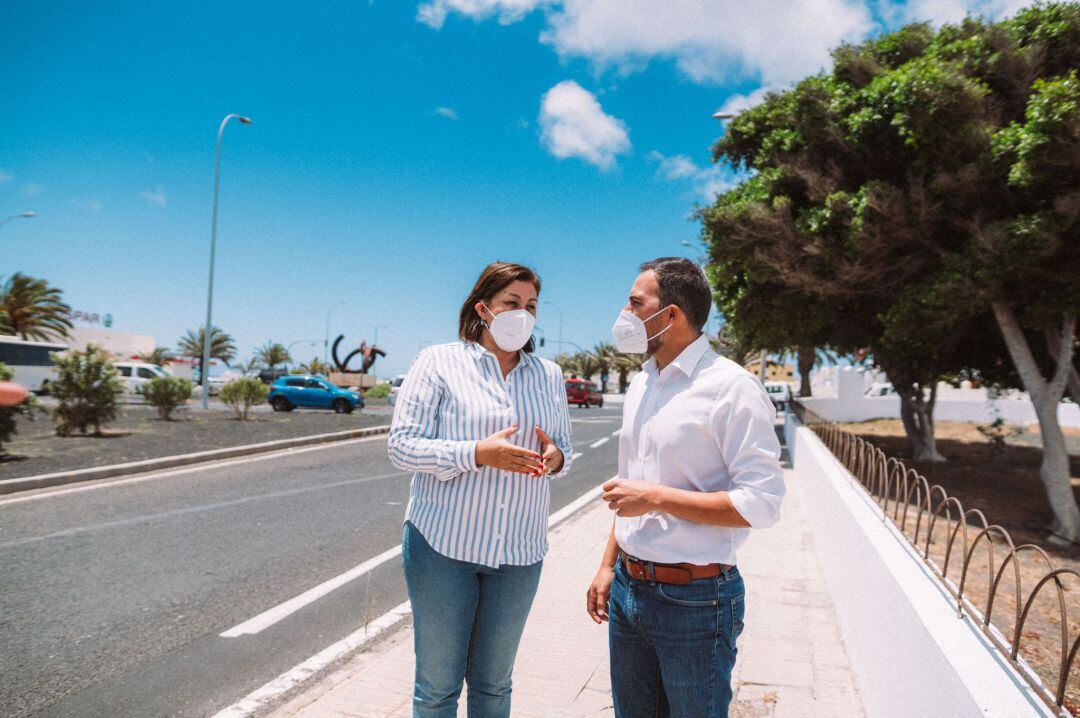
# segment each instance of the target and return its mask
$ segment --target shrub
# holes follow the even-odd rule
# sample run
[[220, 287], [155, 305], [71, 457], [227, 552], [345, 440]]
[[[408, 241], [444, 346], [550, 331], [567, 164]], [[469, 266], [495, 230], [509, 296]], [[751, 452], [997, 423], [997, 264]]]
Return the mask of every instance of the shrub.
[[166, 421], [171, 419], [171, 413], [192, 397], [194, 384], [183, 377], [157, 377], [138, 388], [139, 393], [144, 396], [148, 403], [158, 410], [159, 418]]
[[365, 392], [365, 396], [370, 398], [377, 399], [385, 398], [389, 395], [391, 387], [390, 382], [382, 382], [372, 387]]
[[52, 355], [58, 378], [50, 384], [50, 393], [60, 403], [52, 410], [57, 424], [57, 433], [63, 436], [69, 436], [76, 430], [85, 434], [89, 426], [93, 425], [95, 434], [100, 434], [102, 425], [116, 418], [118, 411], [118, 399], [124, 391], [124, 387], [107, 355], [102, 349], [91, 344], [83, 351], [74, 349]]
[[[34, 416], [34, 411], [38, 406], [36, 399], [31, 395], [19, 405], [5, 407], [0, 407], [0, 455], [4, 455], [3, 444], [9, 441], [17, 431], [16, 416], [22, 414], [33, 420]], [[0, 361], [0, 381], [11, 381], [14, 372]]]
[[247, 420], [249, 410], [251, 406], [265, 403], [270, 389], [257, 379], [246, 377], [229, 382], [222, 387], [220, 393], [220, 399], [233, 407], [237, 414], [238, 419]]

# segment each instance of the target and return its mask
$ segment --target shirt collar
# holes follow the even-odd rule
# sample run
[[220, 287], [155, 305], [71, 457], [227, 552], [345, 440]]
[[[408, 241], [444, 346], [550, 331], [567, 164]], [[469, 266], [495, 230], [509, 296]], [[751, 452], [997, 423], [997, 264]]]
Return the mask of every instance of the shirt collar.
[[656, 369], [655, 357], [650, 357], [643, 368], [653, 374], [662, 374], [667, 375], [670, 369], [678, 369], [688, 378], [692, 377], [694, 371], [701, 358], [710, 347], [708, 336], [703, 333], [694, 341], [687, 346], [683, 350], [662, 372]]
[[[497, 357], [478, 342], [463, 341], [467, 352], [477, 358], [485, 356], [489, 356], [497, 362]], [[532, 356], [523, 350], [519, 350], [519, 363], [510, 372], [516, 371], [519, 367], [531, 367], [534, 360]]]

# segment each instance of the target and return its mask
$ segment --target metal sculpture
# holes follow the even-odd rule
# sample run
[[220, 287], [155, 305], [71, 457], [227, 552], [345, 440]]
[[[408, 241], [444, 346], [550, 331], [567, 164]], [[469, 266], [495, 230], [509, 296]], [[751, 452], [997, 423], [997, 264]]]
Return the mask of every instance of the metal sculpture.
[[344, 338], [343, 334], [337, 337], [332, 346], [332, 356], [337, 371], [344, 373], [350, 373], [348, 365], [358, 353], [362, 358], [362, 366], [358, 373], [369, 374], [378, 357], [386, 356], [385, 352], [374, 345], [368, 346], [366, 341], [362, 341], [359, 347], [348, 354], [343, 361], [339, 358], [338, 349]]

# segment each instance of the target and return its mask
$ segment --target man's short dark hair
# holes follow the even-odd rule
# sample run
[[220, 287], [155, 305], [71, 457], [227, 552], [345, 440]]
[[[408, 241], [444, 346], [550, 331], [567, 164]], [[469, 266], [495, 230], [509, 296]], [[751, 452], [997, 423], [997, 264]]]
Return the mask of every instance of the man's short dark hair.
[[698, 264], [688, 259], [680, 257], [662, 257], [643, 263], [640, 267], [641, 272], [652, 270], [658, 279], [660, 305], [664, 307], [671, 305], [678, 306], [686, 315], [690, 325], [700, 332], [707, 322], [712, 302], [712, 292], [704, 273]]

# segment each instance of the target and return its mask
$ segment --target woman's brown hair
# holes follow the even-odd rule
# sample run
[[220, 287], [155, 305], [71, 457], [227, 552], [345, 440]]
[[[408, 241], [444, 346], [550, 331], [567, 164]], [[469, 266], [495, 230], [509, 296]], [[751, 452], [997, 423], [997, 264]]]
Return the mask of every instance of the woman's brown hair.
[[[542, 281], [534, 271], [520, 264], [500, 262], [493, 262], [484, 269], [461, 308], [459, 320], [459, 336], [463, 341], [478, 342], [482, 336], [484, 326], [475, 309], [475, 305], [479, 302], [490, 303], [493, 297], [514, 281], [524, 281], [532, 283], [539, 295]], [[531, 352], [535, 350], [534, 341], [531, 337], [523, 348], [524, 352]]]

